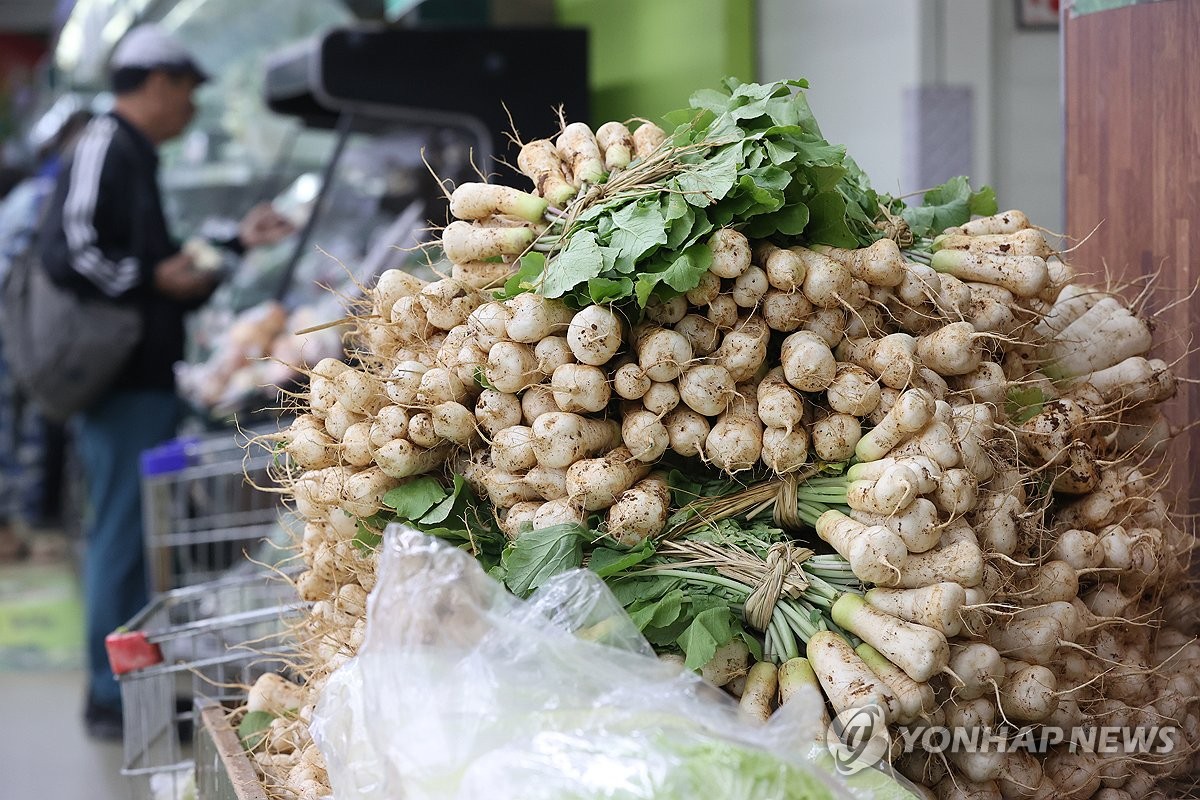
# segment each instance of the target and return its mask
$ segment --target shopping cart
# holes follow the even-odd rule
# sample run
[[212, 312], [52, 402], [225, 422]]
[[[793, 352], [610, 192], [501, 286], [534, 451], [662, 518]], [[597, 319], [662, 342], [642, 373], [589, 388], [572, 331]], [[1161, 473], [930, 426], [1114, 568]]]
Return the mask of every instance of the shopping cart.
[[226, 432], [199, 437], [180, 438], [142, 453], [141, 462], [145, 543], [151, 591], [155, 593], [217, 579], [229, 568], [244, 561], [244, 553], [277, 529], [281, 496], [254, 488], [271, 484], [268, 472], [273, 455], [265, 448], [243, 447], [255, 432]]
[[107, 638], [109, 659], [121, 689], [124, 724], [124, 756], [122, 774], [130, 778], [133, 797], [142, 800], [183, 800], [195, 797], [194, 767], [189, 740], [196, 723], [193, 701], [202, 698], [221, 704], [235, 704], [244, 698], [245, 688], [265, 672], [285, 672], [291, 644], [287, 633], [288, 621], [299, 616], [307, 605], [297, 598], [292, 584], [278, 575], [259, 573], [168, 591], [154, 600], [127, 625]]

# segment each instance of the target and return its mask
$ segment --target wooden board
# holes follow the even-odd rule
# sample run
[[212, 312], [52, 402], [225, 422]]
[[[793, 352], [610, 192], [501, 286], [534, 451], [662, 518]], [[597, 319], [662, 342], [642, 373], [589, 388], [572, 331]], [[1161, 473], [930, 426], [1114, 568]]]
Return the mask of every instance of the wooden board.
[[237, 734], [228, 722], [228, 709], [216, 703], [207, 703], [200, 707], [201, 726], [202, 730], [197, 749], [197, 787], [199, 800], [269, 800], [254, 768], [242, 747]]
[[[1184, 376], [1200, 379], [1200, 355], [1187, 351], [1199, 345], [1200, 296], [1187, 298], [1200, 279], [1200, 21], [1200, 1], [1168, 0], [1072, 17], [1064, 7], [1063, 28], [1066, 157], [1066, 233], [1077, 240], [1091, 235], [1071, 259], [1079, 270], [1107, 271], [1118, 281], [1143, 281], [1161, 272], [1160, 288], [1147, 298], [1147, 312], [1156, 314], [1156, 338], [1162, 341], [1160, 356], [1169, 361], [1182, 357], [1175, 371]], [[1191, 499], [1200, 496], [1200, 431], [1199, 427], [1178, 439], [1172, 451], [1179, 486]], [[1200, 418], [1200, 393], [1185, 385], [1166, 413], [1177, 427]]]

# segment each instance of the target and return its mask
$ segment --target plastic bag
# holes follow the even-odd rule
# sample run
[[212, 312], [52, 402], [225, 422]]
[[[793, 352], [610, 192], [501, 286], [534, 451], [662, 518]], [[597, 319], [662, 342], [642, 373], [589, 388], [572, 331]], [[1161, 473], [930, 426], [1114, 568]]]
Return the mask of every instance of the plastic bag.
[[588, 570], [574, 570], [552, 579], [525, 602], [509, 594], [469, 554], [410, 529], [391, 525], [380, 553], [378, 584], [369, 599], [366, 638], [358, 656], [330, 677], [315, 711], [311, 731], [326, 761], [336, 800], [667, 800], [718, 797], [724, 800], [800, 800], [859, 797], [912, 797], [891, 780], [885, 793], [853, 791], [825, 765], [816, 694], [794, 698], [764, 726], [741, 715], [736, 703], [692, 673], [659, 659], [601, 580]]

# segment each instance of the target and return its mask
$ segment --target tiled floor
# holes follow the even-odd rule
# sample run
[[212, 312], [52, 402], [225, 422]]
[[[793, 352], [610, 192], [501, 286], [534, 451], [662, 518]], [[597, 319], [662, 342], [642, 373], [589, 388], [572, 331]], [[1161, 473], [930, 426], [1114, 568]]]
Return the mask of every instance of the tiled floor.
[[38, 564], [28, 563], [0, 566], [0, 800], [125, 800], [131, 796], [126, 780], [119, 773], [123, 753], [119, 743], [98, 743], [86, 737], [81, 718], [83, 691], [81, 613], [70, 563]]

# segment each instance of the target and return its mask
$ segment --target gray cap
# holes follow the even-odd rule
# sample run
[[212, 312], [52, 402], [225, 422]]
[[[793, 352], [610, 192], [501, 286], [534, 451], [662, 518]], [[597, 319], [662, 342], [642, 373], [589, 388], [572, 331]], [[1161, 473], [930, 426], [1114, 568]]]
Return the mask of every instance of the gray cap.
[[161, 69], [173, 72], [190, 74], [203, 84], [210, 76], [199, 65], [193, 56], [179, 40], [154, 24], [144, 24], [131, 29], [119, 42], [110, 61], [110, 68], [114, 70], [122, 68]]

